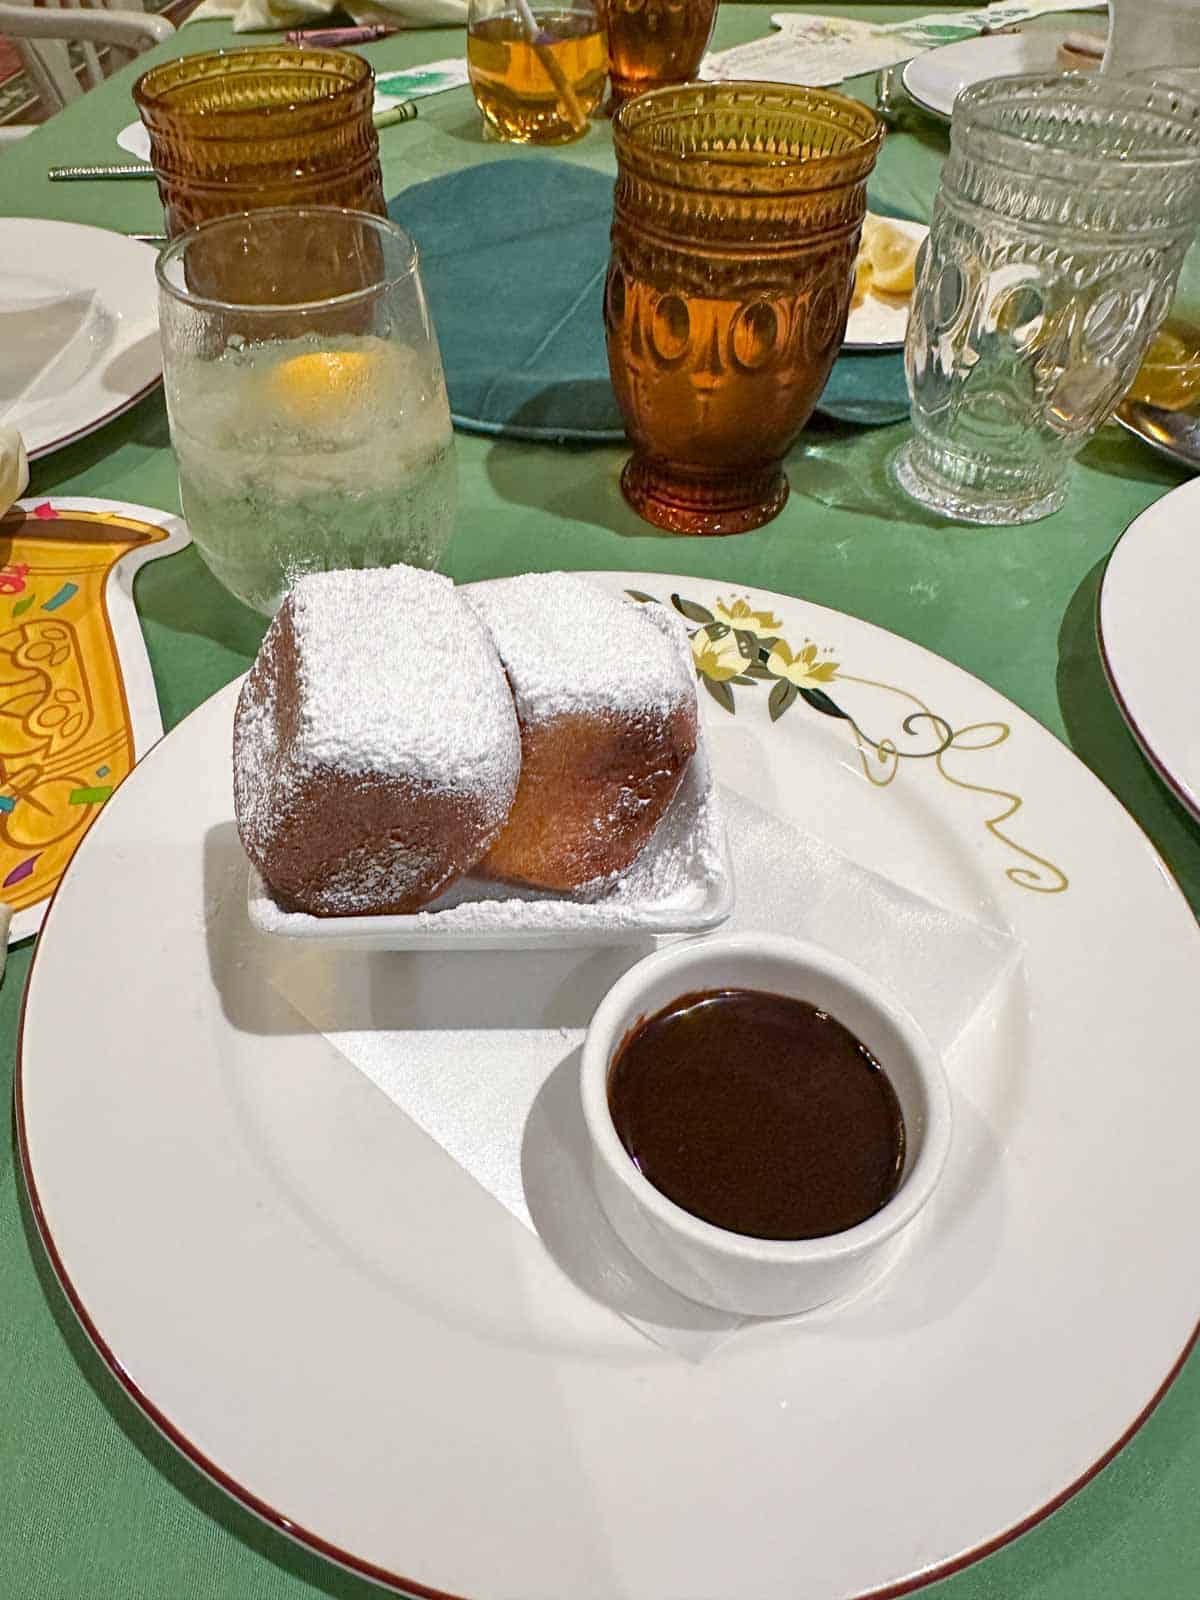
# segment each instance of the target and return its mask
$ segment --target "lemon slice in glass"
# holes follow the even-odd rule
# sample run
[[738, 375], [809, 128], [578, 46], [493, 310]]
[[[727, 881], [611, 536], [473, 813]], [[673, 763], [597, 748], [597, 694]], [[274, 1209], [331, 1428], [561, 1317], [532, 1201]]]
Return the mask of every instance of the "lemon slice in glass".
[[303, 353], [282, 361], [267, 374], [266, 387], [269, 401], [291, 420], [317, 426], [339, 421], [367, 401], [378, 356], [372, 353], [344, 350], [323, 350]]

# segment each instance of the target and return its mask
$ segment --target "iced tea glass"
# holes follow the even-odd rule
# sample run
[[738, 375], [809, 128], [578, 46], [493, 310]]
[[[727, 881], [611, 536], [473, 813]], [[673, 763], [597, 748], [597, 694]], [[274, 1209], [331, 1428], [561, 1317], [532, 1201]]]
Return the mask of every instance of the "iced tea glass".
[[714, 29], [718, 0], [607, 0], [612, 101], [614, 107], [639, 94], [686, 83], [695, 77]]
[[514, 4], [512, 0], [471, 0], [468, 13], [467, 64], [473, 93], [488, 132], [495, 138], [516, 143], [559, 144], [577, 139], [587, 130], [589, 119], [603, 97], [609, 57], [600, 0], [566, 0], [560, 4]]
[[610, 262], [604, 302], [610, 376], [634, 452], [621, 477], [626, 500], [649, 522], [681, 533], [720, 534], [747, 531], [777, 516], [789, 493], [782, 460], [808, 419], [824, 387], [843, 338], [866, 199], [866, 184], [883, 137], [882, 123], [867, 106], [833, 91], [773, 84], [696, 84], [641, 96], [622, 105], [613, 123], [618, 165]]
[[373, 122], [374, 73], [366, 59], [346, 51], [270, 46], [194, 55], [166, 62], [145, 72], [133, 86], [133, 97], [150, 138], [151, 155], [170, 239], [201, 222], [232, 213], [284, 205], [331, 205], [386, 215], [376, 133]]

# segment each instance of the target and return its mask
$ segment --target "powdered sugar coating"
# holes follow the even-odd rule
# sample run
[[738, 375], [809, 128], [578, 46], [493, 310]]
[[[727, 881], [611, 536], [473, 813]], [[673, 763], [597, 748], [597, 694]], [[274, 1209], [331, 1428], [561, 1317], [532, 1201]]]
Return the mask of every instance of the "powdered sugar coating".
[[460, 591], [490, 631], [510, 678], [521, 723], [542, 722], [561, 715], [604, 711], [664, 717], [694, 700], [695, 690], [690, 664], [683, 664], [670, 639], [645, 615], [643, 606], [607, 592], [573, 573], [536, 573], [472, 584]]
[[491, 642], [446, 577], [401, 565], [380, 570], [325, 572], [302, 577], [291, 592], [298, 659], [301, 663], [303, 724], [297, 741], [311, 762], [349, 772], [368, 772], [424, 779], [441, 787], [474, 792], [520, 764], [508, 694]]

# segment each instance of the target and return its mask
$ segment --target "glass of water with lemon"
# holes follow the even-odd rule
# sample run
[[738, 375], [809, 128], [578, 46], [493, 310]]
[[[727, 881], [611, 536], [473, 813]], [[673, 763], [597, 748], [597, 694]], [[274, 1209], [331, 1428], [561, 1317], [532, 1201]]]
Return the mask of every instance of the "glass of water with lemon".
[[208, 222], [179, 237], [158, 259], [165, 392], [185, 518], [203, 559], [226, 589], [263, 614], [272, 614], [297, 576], [315, 570], [405, 563], [436, 568], [454, 531], [456, 481], [452, 429], [441, 361], [412, 239], [393, 223], [364, 213], [317, 207], [257, 211]]

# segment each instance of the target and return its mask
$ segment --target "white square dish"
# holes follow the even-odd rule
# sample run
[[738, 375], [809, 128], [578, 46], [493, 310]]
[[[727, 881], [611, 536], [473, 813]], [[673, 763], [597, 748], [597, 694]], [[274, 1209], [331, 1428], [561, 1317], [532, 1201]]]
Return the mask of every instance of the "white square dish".
[[623, 877], [608, 892], [585, 900], [517, 887], [468, 875], [422, 910], [411, 914], [323, 917], [281, 909], [255, 869], [249, 869], [248, 920], [257, 930], [276, 937], [369, 950], [479, 950], [575, 947], [628, 944], [649, 937], [707, 932], [725, 922], [734, 908], [734, 885], [724, 821], [711, 770], [702, 719], [696, 751], [682, 785], [649, 842]]

